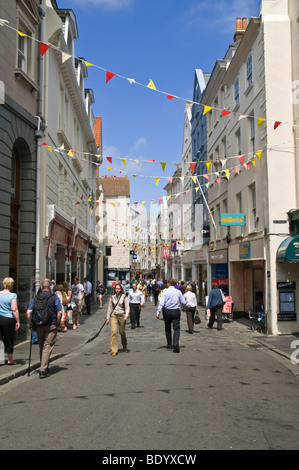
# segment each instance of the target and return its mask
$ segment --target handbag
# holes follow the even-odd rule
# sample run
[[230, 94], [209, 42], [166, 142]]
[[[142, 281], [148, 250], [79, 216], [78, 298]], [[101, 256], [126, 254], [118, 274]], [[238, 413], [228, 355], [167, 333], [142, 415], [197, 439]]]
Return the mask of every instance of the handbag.
[[197, 309], [194, 317], [194, 323], [196, 324], [200, 324], [201, 322], [201, 321], [198, 310]]

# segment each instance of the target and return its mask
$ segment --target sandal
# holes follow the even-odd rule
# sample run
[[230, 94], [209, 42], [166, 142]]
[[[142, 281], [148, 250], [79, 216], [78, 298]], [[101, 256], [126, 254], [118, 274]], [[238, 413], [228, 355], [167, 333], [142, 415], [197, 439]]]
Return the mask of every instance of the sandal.
[[8, 365], [16, 365], [19, 364], [15, 361], [11, 361], [13, 362], [8, 361], [7, 364]]

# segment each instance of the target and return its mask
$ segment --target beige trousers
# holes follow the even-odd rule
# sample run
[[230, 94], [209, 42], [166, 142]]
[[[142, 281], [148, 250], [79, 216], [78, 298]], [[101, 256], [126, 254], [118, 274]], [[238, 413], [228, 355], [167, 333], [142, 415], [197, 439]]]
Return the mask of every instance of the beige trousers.
[[118, 325], [119, 327], [119, 332], [121, 337], [121, 341], [123, 348], [127, 347], [127, 340], [125, 332], [125, 326], [126, 322], [123, 315], [119, 315], [115, 314], [112, 313], [111, 318], [110, 316], [111, 332], [111, 341], [110, 339], [111, 352], [118, 352]]
[[37, 335], [40, 351], [40, 372], [45, 372], [49, 364], [49, 360], [54, 346], [57, 333], [57, 325], [47, 325], [45, 326], [41, 326], [37, 327]]

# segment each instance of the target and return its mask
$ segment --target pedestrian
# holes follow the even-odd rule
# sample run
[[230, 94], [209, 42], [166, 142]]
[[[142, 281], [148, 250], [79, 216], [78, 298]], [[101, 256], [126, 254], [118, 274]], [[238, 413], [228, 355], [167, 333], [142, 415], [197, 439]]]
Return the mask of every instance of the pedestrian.
[[79, 326], [80, 316], [82, 312], [82, 303], [84, 296], [84, 289], [83, 285], [79, 282], [79, 278], [75, 276], [74, 281], [74, 282], [72, 286], [72, 299], [73, 299], [76, 306], [76, 307], [73, 311], [73, 329], [76, 329], [76, 326]]
[[11, 291], [14, 285], [14, 279], [10, 277], [3, 278], [3, 289], [0, 293], [0, 340], [4, 342], [5, 351], [8, 356], [8, 365], [15, 365], [18, 363], [13, 359], [14, 341], [14, 333], [19, 329], [20, 325], [19, 314], [17, 302], [17, 294], [12, 292]]
[[63, 292], [63, 286], [61, 285], [55, 285], [53, 289], [53, 293], [58, 297], [62, 307], [62, 313], [60, 323], [58, 327], [58, 331], [61, 332], [66, 332], [67, 330], [65, 323], [66, 317], [66, 308], [68, 304], [67, 299], [65, 292]]
[[185, 282], [183, 281], [181, 281], [180, 285], [180, 289], [183, 295], [185, 294], [186, 290]]
[[102, 309], [103, 307], [103, 297], [106, 291], [106, 290], [103, 284], [98, 280], [96, 289], [97, 297], [99, 304], [99, 308]]
[[194, 316], [197, 308], [197, 304], [196, 295], [192, 292], [192, 288], [189, 284], [186, 289], [186, 294], [185, 292], [184, 296], [186, 303], [186, 313], [188, 329], [190, 334], [193, 334], [194, 328]]
[[[51, 293], [50, 284], [48, 280], [44, 280], [41, 286], [42, 292], [31, 300], [26, 314], [30, 329], [36, 328], [38, 341], [40, 350], [40, 373], [39, 371], [40, 378], [46, 378], [49, 374], [48, 370], [49, 366], [49, 361], [55, 342], [56, 337], [62, 314], [62, 306], [57, 295]], [[34, 315], [37, 308], [41, 303], [45, 303], [47, 308], [48, 316], [48, 320], [41, 324], [34, 324]]]
[[152, 286], [152, 293], [154, 298], [155, 304], [156, 307], [158, 302], [158, 297], [160, 290], [159, 284], [154, 280]]
[[141, 308], [143, 307], [144, 303], [144, 296], [142, 292], [138, 289], [136, 283], [132, 283], [132, 290], [130, 290], [128, 297], [129, 304], [130, 310], [130, 315], [131, 329], [135, 329], [135, 326], [139, 327], [140, 325], [140, 316]]
[[212, 289], [210, 292], [208, 300], [207, 309], [210, 309], [210, 318], [208, 324], [208, 328], [212, 328], [215, 321], [215, 316], [217, 312], [217, 330], [222, 330], [222, 318], [223, 300], [223, 296], [222, 292], [219, 288], [217, 283], [213, 283], [212, 285]]
[[[180, 318], [181, 314], [180, 309], [181, 305], [185, 310], [186, 303], [181, 291], [175, 288], [176, 281], [170, 277], [167, 282], [168, 288], [163, 291], [156, 315], [158, 319], [163, 310], [163, 317], [165, 325], [165, 332], [167, 343], [167, 349], [173, 349], [173, 352], [178, 353], [180, 352], [179, 344], [180, 330]], [[172, 339], [172, 335], [171, 326], [173, 326], [173, 341]]]
[[106, 321], [107, 325], [111, 322], [111, 338], [110, 342], [111, 350], [111, 355], [115, 357], [118, 353], [118, 344], [117, 327], [119, 327], [119, 331], [123, 348], [123, 351], [127, 351], [127, 340], [125, 330], [126, 321], [129, 316], [129, 304], [128, 299], [125, 294], [123, 294], [121, 285], [117, 284], [114, 289], [114, 294], [110, 296], [108, 308], [107, 313], [107, 317]]
[[140, 280], [140, 282], [137, 286], [137, 289], [141, 291], [143, 295], [144, 299], [145, 302], [147, 299], [147, 292], [146, 285], [144, 280]]
[[89, 315], [90, 315], [90, 305], [92, 293], [92, 285], [86, 276], [84, 279], [84, 297], [86, 308], [86, 314]]

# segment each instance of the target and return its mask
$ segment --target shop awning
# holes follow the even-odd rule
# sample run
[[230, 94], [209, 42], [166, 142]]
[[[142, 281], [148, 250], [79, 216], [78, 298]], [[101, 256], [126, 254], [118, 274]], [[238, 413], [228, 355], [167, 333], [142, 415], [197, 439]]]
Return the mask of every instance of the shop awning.
[[280, 263], [283, 262], [288, 262], [292, 263], [295, 262], [299, 262], [299, 235], [295, 236], [291, 236], [285, 239], [280, 245], [277, 251], [277, 257], [276, 261]]

